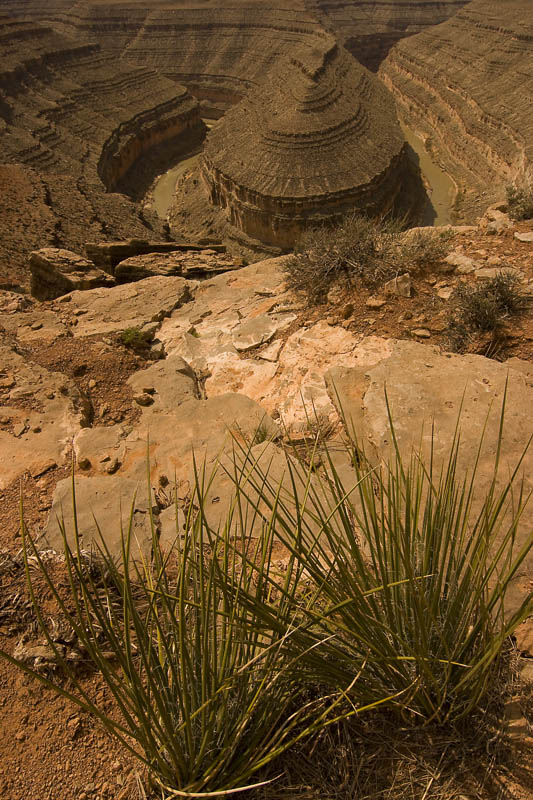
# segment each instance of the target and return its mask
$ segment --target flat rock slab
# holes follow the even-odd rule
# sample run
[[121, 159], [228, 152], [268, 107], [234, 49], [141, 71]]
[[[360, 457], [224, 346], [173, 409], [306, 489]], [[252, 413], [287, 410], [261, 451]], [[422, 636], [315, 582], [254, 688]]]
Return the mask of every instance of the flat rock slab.
[[128, 383], [136, 394], [147, 395], [153, 399], [149, 406], [152, 412], [162, 412], [173, 411], [186, 400], [198, 399], [199, 393], [195, 374], [187, 362], [180, 355], [174, 355], [153, 364], [149, 367], [136, 373], [129, 378]]
[[263, 314], [248, 320], [236, 326], [232, 332], [232, 338], [235, 348], [240, 352], [244, 352], [266, 343], [270, 341], [276, 333], [279, 327], [279, 323], [274, 319], [266, 314]]
[[31, 284], [31, 294], [36, 298], [42, 301], [54, 299], [75, 290], [88, 290], [98, 287], [109, 287], [115, 284], [114, 278], [100, 269], [92, 262], [73, 252], [58, 248], [45, 248], [32, 252], [30, 258]]
[[85, 292], [72, 292], [69, 311], [77, 315], [78, 322], [73, 331], [75, 337], [115, 333], [133, 327], [141, 328], [151, 322], [160, 322], [182, 304], [190, 301], [192, 284], [180, 277], [151, 277], [135, 283], [107, 289], [96, 289]]
[[190, 251], [161, 254], [154, 253], [132, 257], [124, 260], [116, 266], [114, 274], [119, 283], [135, 281], [152, 276], [171, 276], [194, 277], [222, 273], [240, 268], [242, 264], [235, 264], [234, 260], [224, 254], [218, 253], [209, 249], [201, 251]]
[[533, 231], [529, 231], [531, 232], [521, 232], [523, 233], [517, 232], [513, 235], [518, 241], [528, 243], [533, 243]]
[[52, 463], [62, 464], [65, 460], [70, 441], [88, 421], [90, 408], [87, 400], [74, 383], [61, 374], [52, 372], [25, 359], [7, 346], [0, 346], [0, 386], [2, 401], [0, 416], [7, 422], [5, 430], [0, 430], [0, 488], [5, 488], [27, 471], [36, 476]]
[[[116, 476], [112, 477], [75, 477], [77, 524], [82, 549], [97, 553], [102, 546], [102, 536], [105, 537], [105, 544], [113, 557], [120, 561], [122, 549], [122, 540], [121, 529], [127, 532], [131, 521], [131, 552], [133, 558], [149, 557], [152, 540], [152, 532], [147, 497], [146, 487], [135, 480]], [[66, 479], [57, 484], [49, 520], [44, 537], [45, 543], [55, 551], [63, 552], [63, 538], [60, 524], [64, 525], [67, 540], [71, 548], [75, 548], [75, 530], [71, 479]]]
[[58, 314], [53, 311], [34, 310], [21, 314], [0, 314], [0, 327], [2, 327], [7, 331], [16, 335], [17, 339], [21, 342], [41, 341], [45, 340], [49, 342], [54, 340], [60, 336], [65, 335], [68, 330], [61, 320]]

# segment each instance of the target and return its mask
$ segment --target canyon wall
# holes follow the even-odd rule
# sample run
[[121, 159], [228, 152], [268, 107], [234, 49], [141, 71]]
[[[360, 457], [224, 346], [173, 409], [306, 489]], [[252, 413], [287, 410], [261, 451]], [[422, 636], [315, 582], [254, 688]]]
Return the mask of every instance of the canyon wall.
[[469, 0], [356, 0], [307, 0], [307, 7], [325, 26], [333, 31], [340, 42], [363, 64], [374, 72], [396, 42], [444, 21], [457, 12]]
[[96, 44], [80, 44], [36, 23], [13, 20], [0, 25], [0, 158], [5, 161], [21, 163], [43, 171], [61, 173], [103, 181], [107, 189], [114, 190], [137, 160], [154, 146], [203, 128], [197, 104], [183, 87], [178, 87], [148, 68], [135, 67], [114, 59]]
[[456, 182], [461, 198], [458, 210], [467, 219], [478, 213], [492, 201], [505, 194], [504, 187], [533, 164], [533, 116], [531, 112], [531, 99], [533, 95], [533, 13], [529, 3], [518, 0], [499, 1], [474, 0], [447, 22], [396, 45], [381, 68], [380, 75], [396, 97], [400, 118], [425, 137], [430, 148]]
[[[304, 48], [280, 61], [264, 83], [228, 112], [208, 134], [199, 172], [211, 204], [223, 210], [231, 226], [250, 237], [284, 249], [292, 248], [305, 228], [336, 220], [355, 208], [372, 214], [385, 213], [398, 205], [409, 174], [409, 165], [402, 133], [396, 120], [392, 99], [376, 78], [358, 63], [328, 35], [316, 39], [314, 49]], [[407, 194], [410, 211], [418, 199], [415, 191]]]

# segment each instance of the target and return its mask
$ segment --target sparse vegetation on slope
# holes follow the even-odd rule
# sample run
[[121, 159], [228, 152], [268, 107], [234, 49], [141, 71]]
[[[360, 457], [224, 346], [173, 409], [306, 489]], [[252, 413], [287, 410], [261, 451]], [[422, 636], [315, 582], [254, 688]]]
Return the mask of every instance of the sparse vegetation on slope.
[[451, 234], [424, 231], [402, 232], [399, 223], [389, 219], [372, 219], [356, 214], [348, 215], [338, 226], [314, 228], [302, 236], [296, 254], [287, 261], [286, 269], [288, 286], [294, 290], [304, 292], [312, 303], [324, 302], [329, 290], [335, 286], [348, 287], [363, 286], [373, 289], [406, 269], [419, 269], [433, 265], [447, 255]]
[[[272, 477], [249, 446], [235, 444], [233, 461], [222, 468], [233, 481], [235, 496], [223, 524], [214, 530], [207, 521], [204, 504], [212, 477], [197, 471], [196, 492], [186, 507], [184, 531], [176, 527], [176, 542], [166, 549], [161, 546], [153, 526], [152, 556], [134, 562], [133, 521], [123, 537], [122, 555], [117, 566], [103, 541], [97, 569], [89, 569], [77, 529], [72, 547], [64, 530], [64, 554], [69, 590], [67, 599], [29, 536], [25, 537], [28, 584], [41, 629], [70, 684], [17, 664], [98, 718], [147, 768], [153, 786], [166, 797], [235, 790], [253, 782], [264, 784], [264, 768], [300, 741], [315, 736], [314, 759], [320, 765], [323, 729], [383, 703], [406, 724], [451, 723], [479, 711], [501, 667], [503, 647], [517, 625], [533, 610], [531, 592], [512, 615], [505, 615], [505, 593], [533, 542], [533, 533], [518, 553], [511, 550], [526, 500], [520, 489], [520, 462], [508, 480], [499, 484], [497, 455], [492, 482], [479, 499], [475, 466], [469, 477], [461, 477], [459, 433], [442, 465], [435, 464], [433, 449], [425, 461], [415, 454], [406, 461], [395, 446], [389, 464], [373, 468], [354, 441], [346, 445], [356, 481], [346, 485], [326, 448], [322, 452], [322, 473], [293, 458], [287, 459], [288, 483]], [[37, 568], [85, 651], [89, 662], [101, 673], [120, 712], [119, 719], [88, 696], [81, 680], [65, 658], [36, 595], [30, 560]], [[287, 555], [283, 568], [273, 555], [280, 542]], [[265, 797], [276, 797], [276, 786], [262, 789]], [[250, 536], [260, 520], [263, 524], [258, 540]]]
[[523, 177], [522, 179], [513, 184], [508, 186], [506, 191], [510, 217], [516, 220], [524, 220], [533, 218], [533, 178]]
[[477, 333], [490, 333], [494, 337], [501, 337], [503, 324], [510, 318], [521, 314], [526, 305], [526, 299], [521, 290], [519, 279], [511, 271], [502, 271], [493, 278], [485, 279], [475, 286], [464, 283], [459, 283], [452, 297], [452, 306], [448, 327], [448, 337], [453, 350], [461, 352], [467, 345], [471, 337]]

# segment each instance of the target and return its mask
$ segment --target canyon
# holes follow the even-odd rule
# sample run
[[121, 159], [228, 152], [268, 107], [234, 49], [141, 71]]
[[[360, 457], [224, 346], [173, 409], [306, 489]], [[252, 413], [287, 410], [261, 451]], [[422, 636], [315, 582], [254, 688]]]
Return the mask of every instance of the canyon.
[[[533, 490], [530, 405], [533, 401], [533, 219], [515, 220], [505, 196], [508, 184], [530, 177], [533, 154], [533, 17], [527, 0], [92, 0], [0, 0], [0, 650], [27, 654], [27, 663], [53, 675], [58, 666], [32, 615], [21, 551], [20, 498], [28, 531], [61, 576], [62, 517], [73, 531], [72, 485], [76, 492], [83, 551], [92, 555], [103, 531], [107, 548], [120, 561], [122, 527], [131, 508], [137, 562], [152, 558], [152, 531], [169, 550], [182, 536], [200, 464], [210, 478], [203, 511], [215, 531], [237, 503], [231, 473], [234, 453], [243, 447], [291, 501], [291, 477], [308, 468], [312, 486], [333, 465], [348, 488], [358, 479], [345, 442], [353, 438], [373, 473], [387, 468], [393, 441], [405, 459], [433, 456], [435, 470], [444, 462], [460, 427], [459, 476], [479, 466], [474, 505], [490, 490], [495, 451], [499, 454], [497, 486], [519, 465], [525, 495]], [[42, 690], [0, 658], [0, 795], [7, 800], [128, 800], [153, 794], [128, 754], [114, 745], [93, 720]], [[506, 744], [491, 739], [487, 773], [469, 739], [467, 758], [448, 741], [433, 763], [427, 757], [429, 735], [423, 732], [422, 772], [399, 733], [408, 773], [384, 773], [385, 791], [355, 790], [350, 777], [326, 795], [345, 800], [400, 798], [452, 797], [494, 798], [494, 788], [520, 800], [533, 796], [533, 776], [528, 765], [533, 714], [513, 696], [496, 709]], [[371, 217], [396, 216], [409, 230], [394, 234], [407, 259], [385, 279], [332, 284], [320, 302], [290, 287], [290, 266], [303, 233], [319, 225], [333, 225], [354, 210]], [[518, 313], [506, 313], [496, 331], [476, 330], [457, 344], [459, 298], [482, 291], [495, 279], [517, 294]], [[525, 558], [507, 588], [507, 612], [532, 597], [531, 502], [514, 532]], [[515, 630], [509, 693], [516, 692], [533, 659], [533, 616]], [[79, 663], [97, 702], [107, 709], [110, 695], [67, 636], [61, 645], [76, 670]], [[310, 800], [326, 796], [319, 768], [318, 787], [290, 787]], [[260, 524], [247, 500], [240, 510], [255, 521], [248, 531], [255, 546]], [[276, 567], [284, 575], [288, 553], [275, 541]], [[279, 797], [265, 786], [249, 797]], [[499, 413], [507, 407], [501, 442]], [[49, 603], [47, 588], [36, 590]]]
[[[129, 224], [104, 231], [101, 238], [137, 236], [143, 227], [149, 238], [169, 236], [167, 221], [174, 237], [213, 242], [225, 237], [229, 246], [251, 258], [292, 248], [303, 231], [317, 222], [334, 221], [349, 208], [382, 215], [392, 209], [415, 220], [432, 218], [425, 190], [441, 166], [452, 182], [443, 194], [450, 206], [443, 216], [472, 222], [490, 202], [501, 199], [506, 186], [530, 168], [531, 129], [525, 99], [531, 90], [528, 30], [532, 23], [519, 0], [496, 5], [488, 0], [407, 2], [396, 0], [350, 3], [339, 0], [294, 0], [274, 3], [167, 0], [148, 7], [144, 2], [77, 2], [58, 0], [48, 3], [1, 1], [6, 66], [2, 160], [45, 174], [76, 182], [72, 194], [101, 195], [99, 203], [120, 210]], [[151, 194], [154, 178], [201, 149], [207, 130], [201, 119], [220, 118], [196, 167], [176, 169], [180, 178], [178, 196], [157, 221], [151, 202], [138, 203]], [[80, 239], [60, 232], [77, 226], [48, 205], [42, 216], [53, 216], [54, 233], [44, 244], [80, 247]], [[383, 92], [381, 80], [392, 93], [406, 137], [423, 145], [422, 161], [406, 157], [408, 147], [397, 125], [392, 100]], [[18, 281], [1, 280], [3, 286], [22, 285], [23, 263], [18, 260]], [[343, 99], [354, 95], [351, 113], [339, 112]], [[433, 160], [422, 180], [419, 164]], [[294, 167], [301, 181], [284, 179]], [[315, 69], [314, 87], [302, 88]], [[30, 68], [20, 53], [32, 52]], [[287, 119], [290, 106], [296, 108], [293, 120]], [[252, 153], [261, 166], [251, 166]], [[356, 160], [357, 141], [363, 144]]]

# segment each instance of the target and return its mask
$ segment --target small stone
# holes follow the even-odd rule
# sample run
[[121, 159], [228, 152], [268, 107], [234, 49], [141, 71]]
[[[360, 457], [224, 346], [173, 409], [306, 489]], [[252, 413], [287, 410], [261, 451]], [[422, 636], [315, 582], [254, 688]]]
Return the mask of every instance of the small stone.
[[415, 329], [411, 331], [412, 335], [416, 337], [416, 338], [420, 338], [427, 339], [431, 337], [431, 333], [429, 330], [425, 329]]
[[42, 329], [44, 323], [37, 321], [30, 325], [31, 330], [36, 331]]
[[142, 392], [150, 395], [154, 395], [156, 393], [156, 389], [152, 386], [148, 387], [143, 387]]
[[97, 385], [97, 383], [94, 379], [90, 379], [88, 383], [88, 388], [91, 390], [95, 389]]
[[168, 478], [165, 474], [161, 474], [159, 477], [159, 485], [164, 488], [164, 487], [168, 486], [169, 482]]
[[378, 309], [383, 307], [388, 302], [385, 299], [372, 296], [367, 299], [366, 303], [366, 307], [374, 309]]
[[37, 425], [32, 428], [32, 432], [35, 434], [38, 434], [42, 432], [42, 430], [41, 426]]
[[514, 236], [519, 242], [533, 243], [533, 231], [529, 231], [531, 232], [515, 232]]
[[88, 470], [91, 468], [91, 464], [90, 460], [86, 457], [82, 457], [78, 462], [78, 467], [83, 470]]
[[143, 407], [148, 407], [154, 403], [154, 398], [150, 394], [146, 393], [141, 393], [134, 396], [134, 402]]
[[109, 403], [105, 403], [101, 406], [100, 411], [101, 415], [105, 415], [110, 412], [110, 407]]
[[444, 287], [440, 289], [439, 289], [437, 293], [439, 298], [443, 299], [444, 300], [449, 300], [454, 291], [453, 287]]
[[15, 739], [19, 742], [23, 742], [26, 738], [26, 736], [24, 732], [20, 731], [15, 735]]
[[349, 303], [343, 308], [342, 313], [342, 319], [347, 320], [353, 315], [354, 311], [354, 305], [351, 303]]
[[20, 424], [14, 426], [13, 433], [16, 438], [18, 438], [24, 434], [26, 430], [26, 424], [24, 423], [18, 423]]
[[45, 474], [51, 470], [57, 468], [57, 464], [54, 460], [50, 460], [37, 467], [30, 473], [33, 478], [38, 478]]
[[119, 469], [121, 465], [118, 459], [119, 458], [114, 458], [108, 466], [106, 470], [107, 473], [111, 475], [116, 473]]
[[385, 284], [383, 288], [385, 294], [394, 295], [404, 297], [411, 297], [411, 279], [409, 273], [406, 273], [393, 279]]

